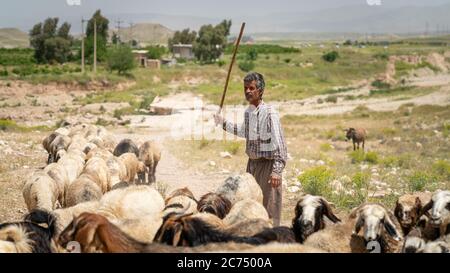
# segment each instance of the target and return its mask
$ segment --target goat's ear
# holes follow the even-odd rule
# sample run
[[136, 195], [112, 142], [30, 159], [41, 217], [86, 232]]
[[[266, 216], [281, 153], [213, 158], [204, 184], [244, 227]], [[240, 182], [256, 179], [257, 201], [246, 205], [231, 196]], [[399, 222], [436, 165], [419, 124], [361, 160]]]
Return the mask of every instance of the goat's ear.
[[418, 217], [419, 215], [419, 218], [422, 210], [422, 203], [419, 197], [416, 197], [415, 204], [415, 209], [417, 213]]
[[183, 230], [183, 226], [181, 224], [177, 224], [174, 228], [174, 234], [173, 239], [172, 246], [177, 247], [181, 239], [181, 237]]
[[403, 207], [402, 204], [397, 201], [396, 204], [394, 211], [395, 218], [396, 216], [399, 220], [400, 216], [400, 212], [401, 212]]
[[385, 223], [383, 223], [386, 230], [389, 235], [396, 240], [399, 241], [403, 238], [402, 237], [400, 233], [396, 227], [390, 215], [386, 214], [385, 213], [384, 222]]
[[427, 215], [425, 216], [430, 217], [429, 213], [427, 212], [433, 207], [434, 203], [433, 200], [429, 200], [431, 201], [425, 205], [421, 210], [420, 216], [421, 215]]
[[296, 206], [295, 209], [295, 219], [299, 218], [302, 213], [302, 209], [300, 203], [301, 205], [301, 201], [302, 200], [298, 201]]
[[351, 219], [355, 219], [358, 216], [360, 212], [362, 207], [365, 204], [363, 204], [359, 206], [358, 207], [353, 209], [349, 215], [350, 220]]
[[321, 203], [323, 207], [324, 211], [324, 215], [328, 218], [334, 223], [340, 222], [341, 220], [334, 214], [332, 209], [329, 203], [323, 198], [321, 198]]
[[98, 225], [96, 223], [90, 222], [86, 222], [78, 228], [74, 237], [75, 241], [79, 242], [82, 247], [84, 250], [89, 248], [94, 241], [96, 234]]
[[353, 234], [357, 235], [360, 231], [364, 223], [363, 220], [364, 219], [360, 216], [362, 215], [359, 215], [355, 224], [355, 225], [354, 229]]

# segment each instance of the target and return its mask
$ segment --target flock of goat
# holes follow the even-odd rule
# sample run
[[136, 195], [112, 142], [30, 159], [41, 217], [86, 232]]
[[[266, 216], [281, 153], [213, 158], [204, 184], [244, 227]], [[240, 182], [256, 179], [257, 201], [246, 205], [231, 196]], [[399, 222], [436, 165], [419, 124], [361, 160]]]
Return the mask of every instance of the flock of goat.
[[262, 205], [263, 195], [259, 186], [250, 174], [229, 177], [213, 192], [206, 194], [198, 200], [188, 188], [175, 190], [164, 198], [155, 187], [155, 171], [162, 152], [154, 141], [145, 142], [138, 148], [131, 140], [126, 139], [117, 144], [113, 136], [100, 126], [80, 124], [61, 127], [44, 139], [43, 146], [48, 152], [48, 166], [32, 175], [23, 188], [23, 196], [29, 212], [21, 222], [0, 223], [0, 252], [26, 253], [72, 252], [75, 241], [81, 252], [123, 253], [214, 252], [294, 252], [298, 253], [315, 252], [369, 252], [367, 243], [376, 242], [380, 252], [450, 252], [450, 191], [438, 191], [434, 193], [416, 193], [404, 195], [399, 198], [393, 211], [379, 204], [367, 203], [355, 208], [349, 215], [341, 216], [335, 213], [332, 205], [324, 197], [308, 195], [300, 196], [295, 209], [295, 216], [290, 227], [273, 227], [266, 210]]

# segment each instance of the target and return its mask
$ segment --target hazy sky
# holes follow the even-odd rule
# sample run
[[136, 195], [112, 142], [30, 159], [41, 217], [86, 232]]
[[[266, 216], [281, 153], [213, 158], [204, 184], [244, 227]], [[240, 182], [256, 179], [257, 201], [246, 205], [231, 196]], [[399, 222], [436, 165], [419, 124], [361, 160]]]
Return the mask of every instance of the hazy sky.
[[[450, 0], [220, 0], [102, 0], [0, 0], [0, 27], [16, 27], [27, 30], [36, 22], [51, 16], [59, 17], [63, 20], [83, 17], [90, 17], [95, 10], [100, 8], [103, 14], [110, 15], [128, 13], [151, 13], [175, 15], [186, 15], [210, 18], [226, 18], [252, 16], [261, 16], [287, 12], [301, 13], [323, 9], [354, 5], [368, 5], [367, 2], [375, 2], [380, 1], [383, 7], [419, 6], [423, 5], [430, 6], [450, 3]], [[67, 3], [80, 1], [81, 5], [71, 5]]]
[[[375, 0], [259, 0], [178, 0], [0, 0], [0, 23], [3, 25], [7, 23], [4, 19], [13, 17], [20, 18], [48, 16], [51, 14], [60, 14], [65, 13], [69, 14], [80, 13], [91, 14], [95, 9], [100, 8], [106, 13], [157, 13], [183, 15], [191, 15], [205, 17], [224, 17], [232, 15], [261, 14], [261, 15], [280, 12], [293, 12], [297, 11], [301, 12], [349, 5], [366, 4], [371, 1], [377, 1]], [[378, 0], [384, 6], [425, 5], [438, 5], [450, 2], [449, 0]], [[80, 1], [81, 6], [69, 5], [68, 2], [75, 2]]]

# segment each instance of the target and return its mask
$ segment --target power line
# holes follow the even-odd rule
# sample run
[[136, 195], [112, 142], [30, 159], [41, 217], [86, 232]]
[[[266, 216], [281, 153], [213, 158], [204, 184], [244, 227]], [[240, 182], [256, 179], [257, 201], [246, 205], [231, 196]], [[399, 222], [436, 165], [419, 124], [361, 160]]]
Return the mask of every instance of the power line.
[[123, 21], [121, 21], [120, 18], [119, 19], [114, 22], [116, 22], [116, 26], [118, 31], [118, 35], [117, 33], [119, 40], [120, 42], [121, 40], [120, 34], [121, 28], [121, 24], [125, 22]]
[[131, 46], [133, 42], [133, 29], [135, 25], [133, 22], [129, 22], [130, 32], [130, 42]]
[[81, 68], [83, 74], [85, 71], [85, 41], [84, 26], [84, 22], [86, 22], [89, 20], [84, 20], [83, 16], [81, 19], [81, 27], [82, 31], [81, 40], [82, 43], [81, 47]]

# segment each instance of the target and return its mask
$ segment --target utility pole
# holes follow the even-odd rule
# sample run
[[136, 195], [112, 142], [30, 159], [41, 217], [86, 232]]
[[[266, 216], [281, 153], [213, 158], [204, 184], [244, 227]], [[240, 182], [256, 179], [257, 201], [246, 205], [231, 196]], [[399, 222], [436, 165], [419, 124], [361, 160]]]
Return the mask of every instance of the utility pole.
[[95, 74], [97, 71], [97, 27], [96, 20], [94, 17], [94, 57], [93, 70]]
[[88, 20], [84, 20], [82, 17], [81, 24], [82, 28], [82, 32], [81, 43], [82, 43], [81, 47], [81, 68], [83, 75], [85, 72], [85, 46], [84, 23]]
[[133, 46], [133, 30], [134, 24], [133, 22], [129, 22], [130, 32], [130, 45]]
[[116, 19], [116, 23], [118, 31], [118, 39], [120, 43], [121, 41], [121, 34], [120, 36], [121, 28], [121, 24], [125, 21], [121, 21], [120, 18], [117, 20]]

